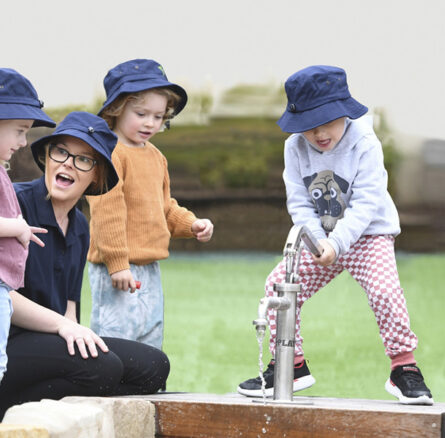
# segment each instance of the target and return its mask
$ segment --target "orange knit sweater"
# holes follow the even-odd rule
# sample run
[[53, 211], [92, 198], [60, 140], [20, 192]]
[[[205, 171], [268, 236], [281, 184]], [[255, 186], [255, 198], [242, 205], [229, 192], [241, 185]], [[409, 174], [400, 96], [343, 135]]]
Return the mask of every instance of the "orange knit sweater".
[[118, 142], [112, 156], [112, 160], [120, 179], [117, 185], [109, 192], [103, 195], [87, 197], [90, 207], [91, 216], [90, 227], [91, 239], [88, 260], [94, 263], [103, 263], [107, 266], [109, 274], [129, 268], [129, 264], [145, 265], [154, 261], [167, 258], [170, 237], [194, 237], [190, 227], [196, 219], [195, 215], [185, 208], [179, 206], [176, 200], [170, 197], [170, 183], [166, 159], [160, 151], [148, 141], [144, 147], [130, 147]]

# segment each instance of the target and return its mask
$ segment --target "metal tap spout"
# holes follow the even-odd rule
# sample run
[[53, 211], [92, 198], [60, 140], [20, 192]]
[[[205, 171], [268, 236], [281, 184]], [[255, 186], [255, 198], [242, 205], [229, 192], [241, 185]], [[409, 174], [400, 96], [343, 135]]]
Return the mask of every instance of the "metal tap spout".
[[264, 336], [268, 324], [267, 319], [267, 310], [269, 309], [284, 310], [289, 308], [291, 304], [290, 300], [286, 297], [265, 297], [260, 300], [258, 308], [258, 318], [252, 322], [256, 330], [258, 335]]

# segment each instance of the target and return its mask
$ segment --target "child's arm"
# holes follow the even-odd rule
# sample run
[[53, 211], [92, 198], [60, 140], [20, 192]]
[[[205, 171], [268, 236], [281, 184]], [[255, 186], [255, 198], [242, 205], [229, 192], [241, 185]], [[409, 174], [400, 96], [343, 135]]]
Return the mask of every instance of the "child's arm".
[[100, 196], [88, 196], [87, 198], [90, 208], [90, 214], [91, 218], [90, 223], [91, 245], [100, 257], [100, 262], [106, 265], [110, 275], [130, 268], [126, 225], [127, 217], [127, 208], [124, 195], [122, 178], [123, 172], [121, 161], [117, 155], [113, 154], [113, 163], [119, 176], [119, 181], [115, 187], [110, 191]]
[[118, 155], [113, 153], [113, 163], [119, 176], [119, 181], [115, 187], [104, 195], [87, 197], [90, 207], [91, 219], [90, 226], [90, 230], [94, 244], [102, 259], [101, 262], [106, 265], [114, 288], [124, 291], [136, 292], [136, 283], [130, 270], [129, 255], [126, 226], [127, 220], [127, 206], [125, 200], [123, 188], [123, 165]]
[[194, 214], [194, 213], [183, 207], [179, 206], [177, 202], [174, 198], [169, 197], [168, 200], [165, 200], [166, 208], [165, 207], [166, 215], [167, 225], [172, 238], [190, 238], [195, 236], [192, 230], [192, 224], [198, 220]]
[[164, 212], [167, 222], [168, 229], [172, 238], [186, 238], [197, 237], [192, 230], [192, 225], [198, 220], [194, 214], [186, 208], [179, 206], [176, 200], [171, 197], [170, 188], [170, 181], [166, 159], [162, 154], [163, 171], [164, 175], [163, 184], [163, 192]]
[[47, 233], [47, 230], [42, 228], [29, 226], [23, 218], [21, 214], [16, 218], [8, 218], [0, 217], [0, 237], [15, 237], [21, 243], [24, 248], [28, 247], [30, 241], [36, 242], [39, 246], [44, 247], [44, 243], [33, 233]]
[[[334, 229], [329, 235], [329, 241], [336, 251], [338, 255], [345, 254], [354, 243], [361, 237], [372, 222], [376, 222], [387, 223], [389, 218], [385, 216], [388, 210], [381, 209], [386, 203], [390, 203], [393, 207], [391, 210], [394, 217], [394, 222], [398, 222], [398, 215], [390, 196], [387, 191], [387, 173], [384, 167], [383, 160], [383, 152], [380, 144], [377, 139], [373, 140], [369, 138], [365, 138], [356, 147], [361, 147], [362, 151], [358, 165], [356, 175], [351, 185], [352, 194], [348, 206], [345, 210], [343, 218], [339, 219]], [[380, 234], [391, 234], [394, 230], [385, 229], [383, 227], [377, 232]]]
[[303, 177], [300, 170], [300, 163], [296, 148], [297, 136], [290, 136], [285, 143], [284, 160], [285, 168], [283, 174], [283, 178], [286, 188], [287, 204], [287, 208], [292, 220], [295, 225], [303, 225], [307, 226], [315, 237], [320, 240], [326, 238], [326, 233], [322, 226], [320, 218], [316, 210], [313, 202], [303, 181]]

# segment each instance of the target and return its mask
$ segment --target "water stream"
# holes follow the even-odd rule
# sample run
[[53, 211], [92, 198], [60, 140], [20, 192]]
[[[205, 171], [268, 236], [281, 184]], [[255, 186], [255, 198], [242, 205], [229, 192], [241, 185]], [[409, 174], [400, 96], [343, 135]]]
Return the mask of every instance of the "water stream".
[[256, 333], [259, 349], [259, 375], [262, 383], [261, 386], [263, 401], [264, 406], [266, 403], [266, 396], [265, 387], [266, 383], [263, 374], [263, 366], [264, 368], [263, 359], [263, 342], [265, 335], [265, 331], [261, 330], [257, 330]]

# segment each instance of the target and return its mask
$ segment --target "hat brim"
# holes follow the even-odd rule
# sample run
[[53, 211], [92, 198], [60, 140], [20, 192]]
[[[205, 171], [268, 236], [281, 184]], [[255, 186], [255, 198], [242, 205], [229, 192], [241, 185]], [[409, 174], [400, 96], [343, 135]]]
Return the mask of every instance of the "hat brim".
[[34, 120], [33, 127], [45, 126], [46, 127], [55, 127], [56, 123], [39, 108], [34, 106], [25, 104], [9, 103], [0, 103], [0, 120]]
[[308, 131], [342, 117], [348, 117], [351, 119], [356, 119], [364, 115], [369, 109], [351, 97], [350, 98], [333, 101], [312, 109], [300, 112], [293, 112], [286, 110], [277, 122], [283, 132], [292, 133], [299, 133]]
[[65, 130], [61, 130], [50, 135], [43, 137], [31, 144], [31, 148], [34, 159], [40, 169], [44, 172], [45, 168], [44, 164], [38, 159], [41, 153], [41, 149], [47, 144], [51, 142], [51, 140], [61, 136], [69, 136], [74, 137], [83, 141], [86, 143], [102, 156], [106, 163], [108, 168], [107, 177], [107, 188], [109, 192], [117, 183], [119, 179], [118, 175], [111, 160], [107, 157], [107, 153], [104, 149], [92, 136], [74, 129], [67, 129]]
[[179, 114], [185, 106], [188, 99], [186, 91], [183, 88], [164, 79], [148, 79], [150, 80], [145, 80], [129, 82], [125, 82], [114, 92], [110, 95], [104, 103], [98, 114], [100, 116], [104, 109], [117, 99], [120, 95], [145, 91], [156, 88], [171, 88], [174, 92], [180, 96], [180, 101], [175, 109], [175, 115]]

